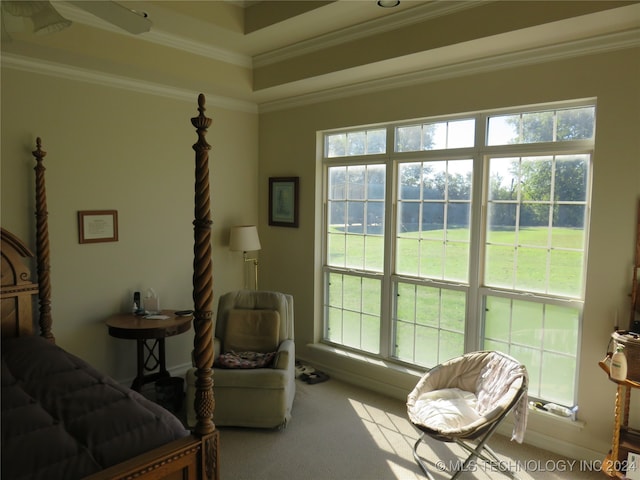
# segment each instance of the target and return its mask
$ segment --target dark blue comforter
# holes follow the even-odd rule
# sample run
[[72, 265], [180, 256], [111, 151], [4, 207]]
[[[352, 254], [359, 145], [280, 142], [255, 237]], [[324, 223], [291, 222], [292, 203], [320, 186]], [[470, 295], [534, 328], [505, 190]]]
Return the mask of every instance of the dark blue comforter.
[[29, 336], [2, 340], [1, 401], [1, 478], [13, 480], [27, 479], [66, 480], [78, 479], [190, 434], [173, 414], [96, 370], [82, 360], [40, 337]]

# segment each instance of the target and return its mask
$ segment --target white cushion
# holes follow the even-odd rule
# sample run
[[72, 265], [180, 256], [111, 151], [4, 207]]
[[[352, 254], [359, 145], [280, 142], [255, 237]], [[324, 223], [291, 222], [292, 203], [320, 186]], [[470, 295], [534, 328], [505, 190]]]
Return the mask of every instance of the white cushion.
[[477, 398], [473, 393], [456, 388], [447, 388], [419, 394], [411, 413], [415, 419], [419, 419], [418, 423], [430, 429], [439, 431], [443, 433], [458, 431], [482, 418], [476, 411]]

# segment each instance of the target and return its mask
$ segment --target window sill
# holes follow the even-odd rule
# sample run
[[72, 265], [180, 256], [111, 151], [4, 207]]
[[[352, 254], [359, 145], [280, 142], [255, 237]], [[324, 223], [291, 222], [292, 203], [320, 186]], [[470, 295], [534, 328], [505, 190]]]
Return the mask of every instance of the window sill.
[[306, 344], [309, 357], [303, 359], [309, 362], [317, 368], [324, 371], [336, 379], [405, 401], [407, 396], [424, 373], [423, 371], [340, 348], [330, 345], [318, 343]]

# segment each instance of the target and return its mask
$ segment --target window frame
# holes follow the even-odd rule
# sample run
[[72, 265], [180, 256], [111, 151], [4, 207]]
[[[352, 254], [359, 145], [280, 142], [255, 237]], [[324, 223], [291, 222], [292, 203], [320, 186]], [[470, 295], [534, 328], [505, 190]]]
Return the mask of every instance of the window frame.
[[[593, 166], [595, 153], [595, 126], [597, 110], [596, 99], [590, 98], [538, 105], [520, 106], [463, 114], [446, 115], [318, 132], [322, 143], [319, 161], [321, 162], [323, 215], [321, 249], [322, 308], [321, 318], [321, 342], [342, 349], [407, 367], [427, 370], [431, 368], [404, 361], [394, 356], [394, 341], [396, 330], [393, 318], [397, 309], [397, 291], [399, 282], [466, 292], [466, 304], [464, 324], [464, 352], [475, 351], [483, 347], [485, 328], [485, 308], [487, 297], [495, 295], [513, 300], [527, 300], [547, 304], [574, 307], [579, 311], [576, 352], [576, 366], [573, 389], [574, 403], [577, 399], [578, 372], [577, 368], [582, 332], [582, 319], [588, 263], [588, 252], [592, 195]], [[559, 156], [568, 154], [588, 154], [584, 234], [581, 292], [576, 298], [552, 294], [541, 294], [525, 291], [504, 289], [483, 284], [486, 265], [486, 237], [488, 216], [489, 158], [538, 156], [543, 155]], [[399, 166], [404, 163], [470, 159], [473, 163], [470, 205], [468, 283], [398, 274], [396, 270], [397, 241], [396, 232], [399, 206], [398, 189]], [[386, 167], [383, 273], [376, 273], [328, 266], [328, 171], [331, 166], [367, 165], [382, 164]], [[381, 279], [380, 332], [379, 352], [374, 354], [330, 341], [327, 336], [326, 314], [329, 291], [327, 283], [329, 272], [340, 272], [364, 277], [373, 275]], [[594, 107], [594, 131], [591, 139], [500, 145], [488, 145], [489, 118], [494, 116], [569, 109], [578, 107]], [[470, 118], [475, 119], [475, 141], [472, 147], [396, 152], [396, 128], [405, 126], [457, 121]], [[386, 129], [386, 153], [326, 157], [326, 135], [379, 129]]]

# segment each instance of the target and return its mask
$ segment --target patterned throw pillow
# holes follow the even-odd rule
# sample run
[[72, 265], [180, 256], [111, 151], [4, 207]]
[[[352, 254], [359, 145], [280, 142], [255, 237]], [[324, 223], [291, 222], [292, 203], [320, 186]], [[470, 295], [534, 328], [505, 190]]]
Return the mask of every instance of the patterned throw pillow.
[[214, 364], [215, 367], [226, 368], [244, 369], [265, 368], [271, 366], [275, 357], [277, 352], [260, 353], [256, 352], [237, 352], [231, 351], [220, 355]]

